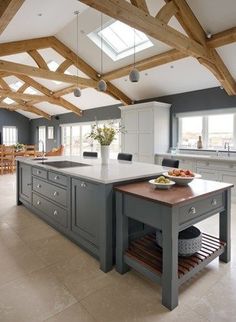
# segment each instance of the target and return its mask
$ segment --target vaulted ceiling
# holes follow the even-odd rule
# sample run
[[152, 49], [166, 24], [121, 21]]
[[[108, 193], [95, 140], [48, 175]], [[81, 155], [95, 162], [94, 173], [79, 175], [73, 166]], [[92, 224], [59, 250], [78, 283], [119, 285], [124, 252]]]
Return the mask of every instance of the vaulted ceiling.
[[[133, 100], [137, 100], [218, 86], [222, 86], [229, 95], [236, 95], [236, 66], [235, 62], [236, 50], [236, 9], [235, 0], [207, 0], [203, 1], [189, 0], [105, 0], [101, 1], [97, 0], [5, 0], [0, 2], [0, 108], [15, 110], [30, 118], [43, 117], [48, 118], [52, 115], [64, 113], [71, 111], [79, 115], [86, 109], [119, 103], [130, 104]], [[104, 77], [108, 83], [108, 89], [105, 94], [96, 90], [100, 69], [100, 50], [86, 35], [100, 27], [100, 11], [104, 12], [104, 23], [117, 19], [145, 33], [155, 45], [136, 54], [137, 66], [141, 73], [141, 77], [139, 83], [130, 83], [128, 76], [134, 58], [130, 56], [115, 62], [104, 53]], [[76, 54], [76, 21], [74, 12], [79, 9], [79, 58]], [[82, 90], [82, 97], [74, 98], [73, 91], [78, 82]], [[48, 68], [48, 61], [57, 63], [57, 70], [53, 71]], [[11, 99], [12, 104], [4, 102], [6, 98]], [[11, 87], [18, 82], [18, 89]], [[206, 37], [213, 34], [211, 38]]]

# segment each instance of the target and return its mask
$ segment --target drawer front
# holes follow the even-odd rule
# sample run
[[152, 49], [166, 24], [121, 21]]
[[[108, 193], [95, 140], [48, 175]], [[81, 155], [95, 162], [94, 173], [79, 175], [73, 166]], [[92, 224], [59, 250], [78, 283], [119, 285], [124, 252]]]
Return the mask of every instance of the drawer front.
[[32, 170], [33, 175], [36, 176], [46, 179], [47, 179], [47, 171], [42, 169], [33, 167]]
[[36, 178], [33, 178], [33, 191], [34, 191], [41, 194], [42, 195], [61, 205], [66, 207], [67, 205], [67, 191], [64, 189], [56, 186], [52, 184], [48, 183]]
[[65, 176], [51, 171], [48, 173], [48, 177], [49, 181], [51, 181], [61, 185], [66, 186], [68, 185], [68, 177]]
[[197, 201], [191, 204], [181, 207], [179, 211], [179, 222], [182, 223], [186, 222], [207, 213], [220, 208], [223, 206], [223, 194], [221, 193], [216, 195], [215, 195], [202, 200]]
[[57, 223], [58, 223], [64, 227], [67, 227], [67, 211], [51, 203], [42, 197], [36, 194], [33, 194], [33, 206], [40, 211]]

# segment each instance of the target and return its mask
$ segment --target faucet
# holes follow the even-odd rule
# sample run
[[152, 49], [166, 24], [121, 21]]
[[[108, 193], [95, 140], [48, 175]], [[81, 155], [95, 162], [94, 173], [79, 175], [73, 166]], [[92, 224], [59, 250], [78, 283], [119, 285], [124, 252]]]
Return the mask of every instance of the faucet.
[[227, 154], [229, 158], [230, 156], [230, 147], [229, 142], [225, 142], [224, 145], [224, 149], [226, 150], [227, 148], [228, 153]]
[[45, 156], [45, 148], [44, 141], [43, 140], [39, 140], [38, 145], [42, 144], [42, 158], [46, 157]]

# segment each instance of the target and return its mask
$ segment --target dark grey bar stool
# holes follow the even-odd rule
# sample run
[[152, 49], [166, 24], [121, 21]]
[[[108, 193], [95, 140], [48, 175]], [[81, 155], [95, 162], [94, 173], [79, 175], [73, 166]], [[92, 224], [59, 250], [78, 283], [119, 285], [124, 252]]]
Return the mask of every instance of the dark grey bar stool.
[[132, 161], [132, 156], [134, 155], [125, 153], [119, 153], [117, 157], [118, 160]]
[[178, 168], [179, 166], [179, 160], [169, 159], [164, 158], [162, 161], [162, 166], [170, 167], [174, 168]]
[[84, 151], [83, 154], [84, 157], [90, 157], [97, 158], [98, 157], [98, 153], [96, 152], [94, 152]]

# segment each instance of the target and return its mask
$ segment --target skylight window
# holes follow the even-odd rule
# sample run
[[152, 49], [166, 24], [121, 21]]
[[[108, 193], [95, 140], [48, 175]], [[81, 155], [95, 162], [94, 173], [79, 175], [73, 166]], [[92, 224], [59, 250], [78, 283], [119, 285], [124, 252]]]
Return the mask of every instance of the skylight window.
[[16, 91], [23, 85], [23, 82], [19, 81], [16, 82], [9, 85], [10, 87], [11, 88]]
[[97, 46], [101, 48], [101, 39], [103, 39], [103, 51], [111, 58], [115, 61], [131, 55], [134, 53], [134, 43], [135, 45], [135, 51], [139, 52], [154, 45], [144, 33], [133, 28], [119, 21], [115, 21], [106, 26], [101, 30], [99, 29], [94, 32], [90, 33], [88, 36]]
[[15, 102], [11, 99], [7, 97], [8, 98], [6, 98], [2, 101], [9, 105]]
[[34, 95], [37, 94], [37, 91], [31, 87], [28, 87], [25, 91], [24, 93], [26, 94], [30, 94]]
[[[47, 63], [48, 67], [51, 71], [56, 71], [59, 66], [60, 65], [56, 62], [52, 60], [53, 61], [51, 61]], [[54, 83], [60, 85], [58, 84], [62, 84], [62, 82], [60, 81], [55, 81], [53, 80]], [[71, 75], [71, 73], [67, 71], [65, 71], [65, 74], [70, 75]]]

